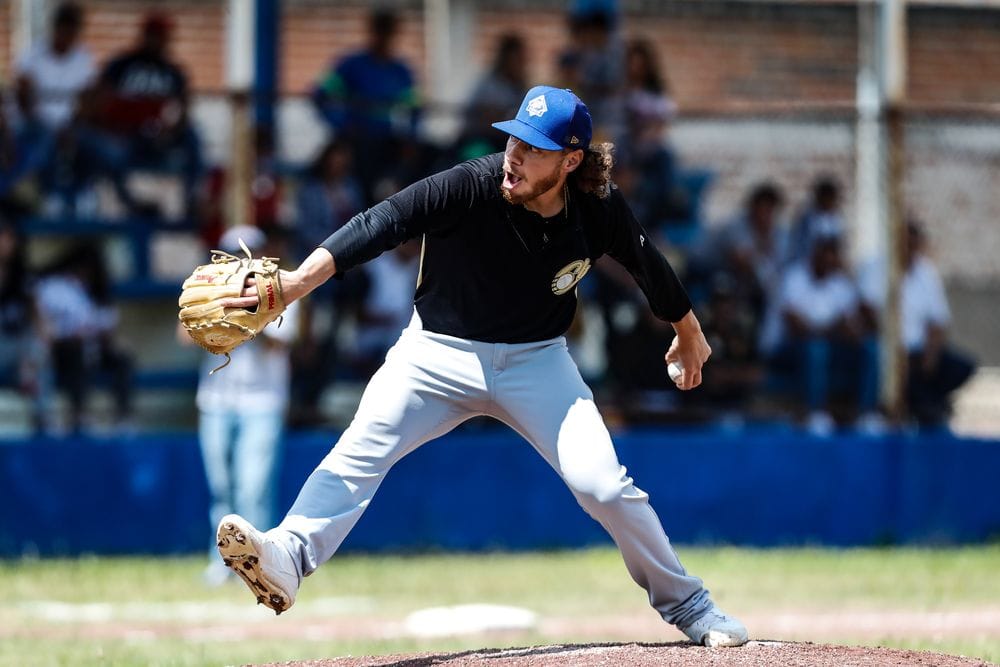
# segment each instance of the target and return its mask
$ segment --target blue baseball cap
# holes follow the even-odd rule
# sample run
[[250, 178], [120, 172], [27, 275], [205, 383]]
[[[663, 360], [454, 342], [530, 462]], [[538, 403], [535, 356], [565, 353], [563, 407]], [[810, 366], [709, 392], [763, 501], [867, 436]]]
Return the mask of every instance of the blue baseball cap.
[[588, 149], [592, 136], [592, 120], [586, 105], [570, 90], [546, 86], [535, 86], [526, 93], [515, 119], [494, 123], [492, 127], [507, 133], [528, 144], [544, 150], [579, 149]]

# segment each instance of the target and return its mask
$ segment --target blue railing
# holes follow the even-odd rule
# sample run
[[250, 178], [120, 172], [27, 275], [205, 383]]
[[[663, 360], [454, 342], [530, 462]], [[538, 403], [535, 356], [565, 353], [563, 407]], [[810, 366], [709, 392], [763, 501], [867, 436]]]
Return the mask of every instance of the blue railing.
[[[793, 431], [764, 429], [736, 434], [694, 429], [632, 431], [615, 436], [619, 455], [640, 488], [645, 489], [674, 542], [766, 546], [811, 544], [835, 546], [982, 542], [1000, 537], [1000, 501], [995, 474], [1000, 467], [1000, 441], [965, 439], [945, 435], [921, 436], [807, 438]], [[24, 441], [0, 444], [0, 484], [5, 498], [0, 505], [0, 555], [107, 553], [184, 553], [205, 550], [209, 541], [208, 497], [195, 434], [184, 433], [126, 440]], [[507, 429], [460, 430], [423, 447], [396, 465], [343, 548], [356, 550], [538, 548], [567, 547], [608, 542], [605, 534], [577, 505], [566, 488], [529, 445]], [[280, 510], [287, 510], [307, 475], [328, 451], [337, 433], [294, 433], [287, 439], [279, 488]]]
[[175, 296], [179, 291], [179, 283], [173, 280], [165, 281], [152, 276], [151, 267], [152, 236], [156, 233], [175, 233], [193, 235], [197, 233], [197, 225], [190, 221], [131, 217], [122, 219], [86, 219], [64, 218], [55, 219], [41, 218], [29, 218], [21, 224], [26, 237], [69, 237], [73, 238], [119, 236], [125, 238], [129, 245], [132, 273], [127, 281], [121, 281], [115, 285], [115, 294], [120, 298], [131, 299]]

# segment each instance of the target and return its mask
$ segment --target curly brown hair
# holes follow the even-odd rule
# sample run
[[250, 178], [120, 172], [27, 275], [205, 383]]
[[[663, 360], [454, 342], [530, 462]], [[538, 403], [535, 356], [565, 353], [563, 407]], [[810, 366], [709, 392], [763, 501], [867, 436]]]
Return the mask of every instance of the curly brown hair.
[[612, 169], [614, 162], [613, 153], [614, 145], [609, 142], [595, 144], [584, 150], [584, 157], [580, 166], [569, 175], [569, 179], [577, 188], [586, 193], [593, 193], [602, 199], [606, 198], [610, 195], [612, 187]]

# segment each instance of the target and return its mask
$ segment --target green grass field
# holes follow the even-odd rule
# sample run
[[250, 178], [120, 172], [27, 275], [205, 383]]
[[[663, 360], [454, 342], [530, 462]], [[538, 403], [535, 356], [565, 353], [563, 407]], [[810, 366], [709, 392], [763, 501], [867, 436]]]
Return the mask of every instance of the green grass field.
[[[520, 554], [388, 556], [338, 556], [305, 581], [295, 607], [280, 617], [255, 604], [241, 583], [208, 590], [201, 583], [202, 558], [147, 559], [127, 558], [0, 561], [0, 665], [226, 665], [354, 655], [595, 641], [678, 641], [682, 637], [648, 609], [643, 592], [631, 582], [614, 549]], [[1000, 547], [996, 546], [956, 549], [770, 550], [678, 548], [689, 571], [703, 578], [721, 607], [746, 621], [753, 638], [915, 648], [1000, 661]], [[403, 629], [406, 615], [421, 608], [467, 603], [489, 603], [524, 607], [539, 614], [533, 630], [431, 639], [410, 638]]]

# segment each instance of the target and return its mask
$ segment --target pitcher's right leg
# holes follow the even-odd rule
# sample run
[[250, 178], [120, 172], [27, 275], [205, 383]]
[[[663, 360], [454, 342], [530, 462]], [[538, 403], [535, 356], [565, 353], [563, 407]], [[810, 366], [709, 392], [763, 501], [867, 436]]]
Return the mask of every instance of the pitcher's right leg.
[[224, 564], [235, 572], [256, 596], [257, 603], [266, 605], [279, 615], [293, 605], [300, 580], [290, 554], [285, 547], [238, 515], [233, 514], [222, 517], [217, 530], [218, 548]]

